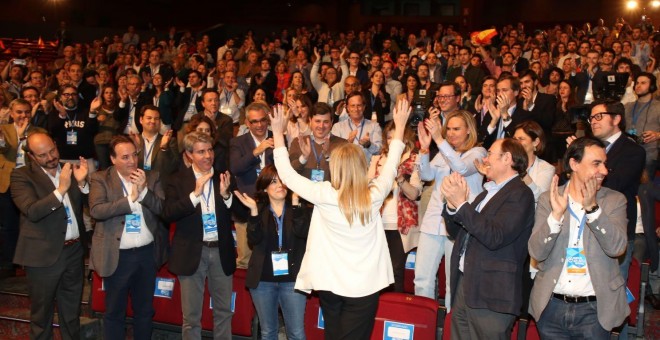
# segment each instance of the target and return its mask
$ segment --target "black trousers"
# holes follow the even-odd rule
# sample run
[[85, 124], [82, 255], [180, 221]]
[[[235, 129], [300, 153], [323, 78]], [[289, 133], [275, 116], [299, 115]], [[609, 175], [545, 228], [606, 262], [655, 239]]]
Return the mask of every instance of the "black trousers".
[[325, 324], [325, 340], [366, 340], [370, 339], [375, 320], [376, 311], [378, 306], [379, 292], [364, 297], [354, 298], [345, 297], [337, 295], [329, 291], [318, 291]]
[[83, 289], [83, 248], [80, 242], [64, 247], [60, 256], [52, 266], [46, 267], [25, 267], [31, 304], [30, 325], [30, 339], [53, 339], [52, 328], [55, 300], [57, 300], [58, 317], [62, 339], [80, 339], [80, 307]]
[[0, 245], [2, 250], [0, 254], [0, 269], [11, 269], [13, 266], [13, 259], [19, 232], [19, 211], [12, 199], [10, 189], [8, 189], [6, 193], [0, 193]]

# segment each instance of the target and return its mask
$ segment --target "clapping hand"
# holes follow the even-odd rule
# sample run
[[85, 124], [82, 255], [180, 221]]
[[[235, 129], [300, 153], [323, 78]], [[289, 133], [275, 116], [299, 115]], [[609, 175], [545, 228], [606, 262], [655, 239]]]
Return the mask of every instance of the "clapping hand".
[[258, 214], [257, 205], [256, 201], [247, 194], [236, 191], [238, 190], [234, 191], [234, 195], [240, 200], [243, 205], [250, 209], [252, 217], [253, 216], [257, 216]]
[[459, 207], [468, 200], [469, 189], [465, 180], [461, 174], [455, 172], [445, 177], [441, 185], [441, 191], [443, 195], [446, 199], [448, 205], [450, 209], [455, 209]]
[[552, 210], [552, 216], [556, 221], [560, 221], [566, 210], [568, 205], [568, 187], [565, 187], [563, 195], [559, 194], [558, 184], [559, 178], [557, 175], [554, 175], [550, 188], [550, 202]]

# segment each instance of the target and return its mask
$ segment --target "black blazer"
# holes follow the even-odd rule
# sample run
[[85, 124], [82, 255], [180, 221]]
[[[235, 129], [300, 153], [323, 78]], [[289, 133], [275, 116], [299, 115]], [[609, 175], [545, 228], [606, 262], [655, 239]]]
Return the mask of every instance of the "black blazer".
[[641, 174], [644, 169], [646, 154], [644, 148], [628, 138], [624, 132], [612, 145], [610, 149], [607, 153], [607, 162], [608, 174], [602, 184], [605, 187], [621, 192], [627, 198], [627, 209], [626, 209], [628, 220], [627, 230], [629, 239], [634, 239], [637, 216], [636, 197], [640, 183]]
[[[114, 118], [119, 124], [117, 130], [118, 134], [123, 134], [125, 129], [127, 125], [130, 112], [130, 99], [123, 108], [118, 107], [114, 113]], [[145, 92], [140, 92], [136, 101], [135, 108], [135, 115], [134, 117], [136, 126], [139, 132], [142, 132], [142, 126], [140, 122], [140, 111], [143, 106], [153, 103], [153, 99]]]
[[[252, 251], [248, 267], [245, 286], [249, 288], [257, 288], [263, 271], [263, 265], [264, 261], [270, 261], [271, 258], [267, 251], [267, 242], [273, 237], [277, 238], [276, 225], [268, 204], [259, 204], [259, 211], [258, 216], [251, 216], [248, 218], [247, 233], [248, 244]], [[295, 281], [306, 249], [306, 241], [309, 228], [311, 215], [308, 209], [301, 205], [301, 207], [294, 207], [287, 203], [285, 207], [284, 225], [283, 227], [284, 231], [283, 250], [288, 252], [289, 270], [289, 275], [290, 281]]]
[[[373, 98], [371, 88], [366, 89], [362, 92], [365, 99], [365, 108], [364, 110], [365, 118], [371, 119], [372, 112], [376, 111], [377, 120], [382, 129], [385, 125], [385, 117], [390, 111], [390, 101], [391, 103], [390, 95], [386, 92], [384, 87], [382, 87], [382, 91], [384, 95], [385, 99], [385, 107], [383, 107], [381, 99], [378, 95]], [[372, 99], [374, 102], [372, 107]]]
[[[554, 125], [554, 118], [557, 108], [557, 100], [555, 96], [538, 92], [534, 102], [534, 108], [530, 111], [533, 120], [539, 124], [543, 129], [547, 138], [550, 134], [552, 130], [552, 126]], [[520, 98], [517, 105], [522, 108], [524, 99]]]
[[[184, 122], [184, 118], [190, 102], [192, 94], [192, 89], [189, 87], [185, 88], [184, 93], [180, 92], [179, 88], [175, 88], [176, 94], [175, 107], [174, 112], [176, 113], [176, 117], [174, 117], [174, 122], [171, 129], [178, 131], [182, 126]], [[195, 105], [197, 112], [203, 111], [201, 91], [204, 89], [200, 89], [196, 99]]]
[[535, 204], [532, 192], [519, 177], [514, 177], [490, 199], [479, 213], [475, 209], [487, 194], [486, 190], [477, 196], [473, 203], [466, 203], [453, 215], [449, 215], [445, 207], [443, 214], [448, 232], [455, 240], [451, 258], [451, 287], [452, 299], [455, 299], [459, 276], [459, 255], [465, 239], [470, 234], [464, 260], [463, 285], [466, 304], [472, 308], [485, 308], [496, 312], [516, 315], [520, 313], [522, 301], [522, 274], [528, 270], [524, 265], [528, 252], [527, 245], [534, 224]]
[[[172, 240], [168, 266], [169, 271], [177, 275], [192, 275], [197, 270], [201, 256], [203, 244], [203, 235], [201, 203], [194, 207], [188, 195], [195, 190], [196, 180], [192, 167], [175, 172], [167, 182], [166, 197], [163, 210], [163, 217], [167, 223], [176, 223], [176, 229]], [[236, 254], [231, 227], [231, 211], [226, 207], [220, 194], [218, 173], [214, 173], [213, 180], [216, 219], [218, 226], [219, 251], [223, 272], [227, 275], [232, 275], [236, 267]], [[242, 204], [233, 196], [231, 210], [235, 212], [235, 208]]]
[[[525, 121], [534, 119], [531, 112], [524, 110], [521, 105], [517, 105], [511, 118], [511, 123], [504, 129], [505, 137], [513, 137], [515, 131], [515, 127], [519, 124]], [[481, 127], [479, 131], [479, 140], [483, 141], [483, 147], [488, 150], [492, 144], [497, 138], [497, 124], [495, 130], [489, 134], [487, 128], [490, 123], [492, 119], [491, 115], [488, 112], [484, 117], [481, 123]]]
[[[259, 157], [255, 157], [252, 152], [256, 147], [254, 140], [249, 132], [245, 134], [234, 138], [230, 142], [230, 161], [229, 163], [230, 171], [236, 180], [235, 182], [240, 192], [252, 195], [255, 191], [255, 185], [257, 177], [257, 170], [260, 166], [261, 161]], [[273, 156], [273, 149], [269, 148], [264, 153], [266, 158], [265, 165], [269, 165], [274, 163]], [[267, 138], [272, 138], [272, 133], [268, 132]]]

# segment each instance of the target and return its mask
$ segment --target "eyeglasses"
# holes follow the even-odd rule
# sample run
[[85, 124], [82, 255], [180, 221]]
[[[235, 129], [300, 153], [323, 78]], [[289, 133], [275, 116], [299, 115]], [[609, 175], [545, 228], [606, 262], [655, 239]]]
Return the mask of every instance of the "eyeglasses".
[[77, 95], [77, 93], [62, 93], [62, 95], [60, 96], [65, 97], [73, 97]]
[[450, 99], [456, 96], [454, 95], [439, 95], [435, 97], [439, 99], [440, 100], [445, 100]]
[[603, 113], [597, 113], [590, 116], [589, 116], [588, 120], [590, 124], [593, 121], [600, 121], [603, 119], [603, 115], [607, 114], [608, 115], [615, 115], [615, 113], [605, 112], [601, 112]]

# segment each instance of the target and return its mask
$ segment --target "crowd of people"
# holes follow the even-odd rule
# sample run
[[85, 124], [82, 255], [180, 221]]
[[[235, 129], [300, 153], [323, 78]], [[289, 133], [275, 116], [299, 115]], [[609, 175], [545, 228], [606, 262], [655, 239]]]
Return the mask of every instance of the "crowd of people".
[[[78, 338], [85, 258], [89, 252], [90, 268], [103, 278], [105, 293], [104, 336], [109, 339], [126, 338], [126, 308], [130, 294], [135, 339], [151, 338], [156, 272], [164, 265], [179, 278], [183, 319], [182, 337], [200, 339], [205, 281], [213, 301], [213, 333], [215, 339], [231, 339], [232, 276], [237, 267], [247, 270], [246, 283], [258, 314], [262, 339], [277, 339], [279, 306], [289, 339], [304, 339], [305, 294], [315, 290], [321, 301], [327, 339], [369, 339], [381, 291], [402, 292], [407, 254], [416, 249], [414, 294], [442, 301], [451, 312], [452, 339], [509, 338], [516, 317], [534, 317], [542, 338], [581, 337], [604, 339], [629, 316], [625, 284], [631, 259], [650, 260], [652, 272], [659, 268], [654, 206], [658, 190], [654, 185], [660, 129], [658, 85], [660, 38], [648, 20], [633, 26], [620, 19], [608, 27], [601, 19], [595, 27], [558, 26], [530, 32], [521, 24], [499, 27], [489, 43], [475, 41], [440, 23], [433, 34], [377, 24], [364, 31], [326, 32], [317, 26], [258, 37], [250, 31], [243, 37], [230, 37], [218, 48], [207, 36], [179, 35], [173, 27], [164, 38], [141, 39], [132, 27], [122, 36], [104, 37], [89, 44], [61, 40], [61, 57], [44, 65], [24, 50], [10, 60], [0, 60], [0, 223], [3, 275], [15, 275], [14, 264], [25, 267], [31, 301], [31, 339], [51, 338], [55, 303], [63, 338]], [[437, 270], [446, 271], [446, 296], [437, 296]], [[176, 227], [171, 241], [167, 229]]]

